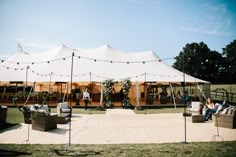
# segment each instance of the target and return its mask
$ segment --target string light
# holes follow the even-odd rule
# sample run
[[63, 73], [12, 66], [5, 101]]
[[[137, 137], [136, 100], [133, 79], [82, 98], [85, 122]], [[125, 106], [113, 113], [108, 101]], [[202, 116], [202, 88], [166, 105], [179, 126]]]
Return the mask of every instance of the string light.
[[[5, 62], [12, 63], [16, 63], [17, 65], [24, 64], [33, 64], [31, 65], [35, 64], [48, 63], [49, 65], [50, 62], [54, 62], [62, 60], [66, 60], [64, 59], [69, 58], [72, 56], [67, 56], [67, 57], [55, 59], [51, 60], [43, 61], [36, 62], [38, 61], [34, 62], [26, 62], [12, 61], [5, 61]], [[2, 62], [4, 62], [4, 61], [3, 59]]]
[[[160, 76], [158, 77], [176, 77], [180, 75], [159, 75], [147, 73], [141, 73], [143, 74], [133, 76], [131, 77], [127, 77], [131, 79], [132, 78], [137, 78], [141, 76], [147, 75], [156, 77]], [[72, 76], [78, 77], [79, 76], [83, 76], [83, 77], [87, 75], [92, 75], [96, 77], [106, 79], [110, 79], [110, 78], [94, 74], [90, 72], [86, 74], [82, 74], [78, 75], [78, 74]], [[44, 74], [38, 73], [36, 74], [43, 77], [44, 76], [46, 77], [52, 75], [64, 77], [70, 77], [70, 75], [54, 74], [56, 73]], [[3, 65], [0, 66], [7, 68], [5, 69], [13, 69], [17, 71], [18, 69], [23, 70], [27, 68], [15, 68], [7, 67]], [[35, 71], [30, 69], [30, 70], [32, 73], [36, 73]], [[121, 80], [124, 78], [119, 79]], [[182, 76], [181, 74], [180, 76]]]
[[[5, 61], [6, 62], [13, 63], [17, 63], [17, 65], [22, 64], [33, 64], [31, 65], [36, 64], [46, 63], [50, 64], [49, 63], [58, 61], [62, 60], [66, 60], [66, 59], [71, 57], [74, 56], [78, 57], [78, 59], [82, 59], [81, 58], [88, 60], [93, 60], [94, 62], [98, 61], [103, 62], [118, 63], [124, 63], [128, 64], [133, 63], [140, 63], [144, 64], [148, 62], [155, 62], [159, 61], [160, 62], [165, 60], [176, 59], [176, 57], [172, 58], [158, 59], [143, 61], [121, 61], [109, 60], [99, 59], [86, 57], [80, 56], [76, 56], [73, 52], [73, 55], [71, 56], [69, 56], [62, 58], [55, 59], [51, 60], [36, 62], [27, 62], [11, 61]], [[3, 59], [2, 62], [4, 62], [4, 61]]]

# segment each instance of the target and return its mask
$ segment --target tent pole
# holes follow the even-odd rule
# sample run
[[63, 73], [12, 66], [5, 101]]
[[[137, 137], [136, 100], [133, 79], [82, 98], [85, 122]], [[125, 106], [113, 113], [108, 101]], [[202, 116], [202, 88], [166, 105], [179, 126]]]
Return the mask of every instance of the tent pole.
[[172, 96], [173, 102], [176, 110], [176, 105], [174, 93], [173, 88], [171, 83], [170, 81], [170, 85]]
[[139, 94], [138, 85], [138, 81], [136, 81], [136, 108], [139, 107]]
[[91, 72], [89, 72], [90, 78], [90, 84], [91, 82]]
[[144, 73], [145, 75], [145, 83], [146, 81], [146, 72]]
[[185, 138], [183, 142], [180, 143], [187, 144], [186, 135], [187, 135], [186, 122], [186, 105], [187, 101], [186, 103], [187, 96], [185, 92], [185, 67], [184, 63], [185, 65], [184, 61], [184, 59], [182, 65], [183, 63], [183, 93], [184, 107], [184, 136]]
[[24, 92], [26, 92], [27, 85], [28, 79], [28, 69], [31, 67], [27, 66], [26, 69], [26, 79]]
[[[72, 103], [71, 105], [72, 101], [72, 97], [70, 97], [70, 109], [71, 107], [70, 111], [70, 115], [69, 128], [69, 147], [71, 144], [71, 124], [72, 110]], [[74, 51], [72, 54], [71, 69], [71, 82], [70, 95], [72, 95], [72, 89], [73, 75], [73, 65]]]
[[197, 86], [199, 90], [206, 101], [206, 96], [204, 94], [202, 90], [198, 84], [197, 82]]
[[50, 79], [49, 88], [49, 94], [51, 94], [51, 83], [52, 75], [53, 73], [51, 71], [50, 75]]
[[66, 86], [63, 97], [63, 101], [62, 102], [66, 101], [65, 100], [65, 95], [67, 95], [68, 89], [68, 83], [66, 83]]
[[100, 106], [102, 106], [103, 100], [103, 85], [101, 81], [101, 89], [100, 102]]

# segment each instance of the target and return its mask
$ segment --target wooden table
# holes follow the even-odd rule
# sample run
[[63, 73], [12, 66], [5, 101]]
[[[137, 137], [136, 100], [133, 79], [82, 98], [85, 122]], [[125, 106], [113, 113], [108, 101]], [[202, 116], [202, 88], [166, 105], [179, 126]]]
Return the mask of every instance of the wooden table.
[[192, 118], [191, 116], [192, 120], [192, 123], [200, 123], [204, 122], [204, 115], [198, 114], [192, 114]]
[[70, 113], [62, 113], [58, 115], [57, 122], [59, 124], [65, 124], [70, 121]]

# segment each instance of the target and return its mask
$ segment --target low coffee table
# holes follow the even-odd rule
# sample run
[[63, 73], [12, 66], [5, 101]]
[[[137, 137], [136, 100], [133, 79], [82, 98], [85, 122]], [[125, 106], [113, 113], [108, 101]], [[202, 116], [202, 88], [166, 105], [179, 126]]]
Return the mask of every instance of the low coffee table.
[[204, 115], [198, 114], [192, 114], [192, 123], [200, 123], [204, 122]]
[[70, 113], [62, 113], [58, 115], [57, 122], [59, 124], [65, 124], [70, 121]]

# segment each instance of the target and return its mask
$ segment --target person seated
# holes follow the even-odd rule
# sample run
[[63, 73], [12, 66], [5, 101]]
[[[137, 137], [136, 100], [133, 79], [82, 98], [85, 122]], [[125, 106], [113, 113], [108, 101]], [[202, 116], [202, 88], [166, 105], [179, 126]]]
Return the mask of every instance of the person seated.
[[178, 91], [176, 97], [175, 98], [177, 103], [181, 103], [182, 97], [180, 91]]
[[212, 102], [211, 98], [207, 98], [205, 105], [207, 109], [206, 110], [204, 116], [204, 120], [207, 121], [211, 118], [213, 113], [216, 113], [219, 107], [219, 105], [218, 104], [214, 105], [213, 100]]
[[185, 104], [190, 105], [191, 103], [191, 99], [187, 91], [184, 91], [184, 94], [181, 101]]

